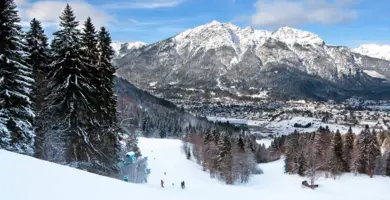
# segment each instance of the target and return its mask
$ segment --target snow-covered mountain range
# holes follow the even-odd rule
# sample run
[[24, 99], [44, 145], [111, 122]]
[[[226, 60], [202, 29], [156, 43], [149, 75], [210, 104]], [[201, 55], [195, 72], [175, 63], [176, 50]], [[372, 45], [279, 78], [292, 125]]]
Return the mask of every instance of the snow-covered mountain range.
[[369, 98], [382, 98], [389, 92], [390, 62], [386, 60], [371, 57], [357, 53], [346, 47], [328, 45], [317, 35], [309, 32], [288, 27], [282, 27], [275, 31], [255, 30], [249, 27], [243, 29], [230, 23], [221, 23], [213, 20], [212, 22], [186, 31], [171, 38], [129, 51], [114, 61], [119, 68], [117, 74], [142, 88], [167, 98], [179, 98], [208, 99], [224, 97], [235, 98], [262, 98], [267, 90], [267, 97], [284, 98], [311, 98], [316, 99], [347, 98], [353, 96], [363, 96]]
[[372, 57], [381, 59], [390, 60], [390, 45], [386, 45], [370, 44], [365, 44], [353, 49], [354, 52], [358, 53]]

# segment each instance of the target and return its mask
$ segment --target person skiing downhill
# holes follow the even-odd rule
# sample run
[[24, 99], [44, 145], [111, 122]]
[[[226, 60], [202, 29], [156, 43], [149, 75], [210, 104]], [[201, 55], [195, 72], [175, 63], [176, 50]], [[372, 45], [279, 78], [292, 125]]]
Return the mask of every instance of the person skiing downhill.
[[164, 181], [162, 180], [159, 182], [161, 183], [161, 187], [164, 188]]
[[186, 188], [185, 187], [185, 182], [183, 181], [182, 180], [181, 185], [182, 189]]

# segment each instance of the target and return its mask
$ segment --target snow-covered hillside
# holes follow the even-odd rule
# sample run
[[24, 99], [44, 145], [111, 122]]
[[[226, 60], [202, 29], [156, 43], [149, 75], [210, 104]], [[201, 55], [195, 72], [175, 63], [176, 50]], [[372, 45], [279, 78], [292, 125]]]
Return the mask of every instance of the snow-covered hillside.
[[364, 44], [366, 45], [362, 45], [352, 50], [357, 53], [358, 53], [372, 57], [377, 58], [388, 60], [390, 60], [390, 45], [386, 45], [370, 44]]
[[115, 53], [115, 57], [118, 58], [123, 56], [127, 53], [133, 50], [141, 48], [147, 45], [143, 42], [129, 42], [125, 43], [117, 42], [112, 42], [111, 45]]
[[[320, 126], [324, 127], [328, 126], [330, 130], [334, 132], [338, 130], [342, 133], [346, 133], [350, 127], [348, 125], [344, 125], [332, 123], [324, 123], [319, 119], [311, 117], [292, 117], [289, 119], [277, 119], [273, 121], [265, 120], [253, 120], [230, 118], [216, 117], [212, 117], [208, 116], [207, 119], [211, 121], [227, 122], [234, 124], [244, 124], [253, 127], [259, 127], [263, 128], [262, 131], [252, 131], [252, 133], [260, 134], [266, 136], [270, 134], [275, 135], [287, 135], [292, 133], [296, 130], [300, 132], [313, 132], [319, 129]], [[360, 133], [364, 128], [365, 124], [372, 126], [376, 124], [377, 122], [372, 123], [368, 124], [367, 122], [363, 121], [361, 123], [356, 125], [352, 126], [352, 130], [356, 133]], [[311, 126], [307, 128], [300, 128], [294, 127], [295, 122], [299, 124], [304, 125], [311, 123]]]
[[[280, 200], [287, 199], [293, 199], [342, 200], [346, 199], [363, 200], [369, 199], [382, 200], [387, 200], [390, 195], [388, 187], [390, 183], [390, 178], [379, 177], [371, 178], [365, 175], [354, 176], [349, 174], [342, 176], [336, 180], [322, 177], [316, 181], [321, 186], [315, 190], [301, 188], [301, 182], [305, 179], [296, 175], [288, 175], [283, 173], [283, 160], [260, 165], [265, 174], [253, 176], [247, 184], [230, 186], [209, 177], [208, 173], [202, 171], [200, 167], [195, 163], [186, 159], [181, 152], [181, 141], [177, 140], [146, 139], [140, 137], [140, 147], [144, 155], [149, 157], [149, 166], [151, 170], [151, 174], [147, 184], [136, 185], [117, 180], [95, 175], [90, 173], [25, 156], [0, 150], [0, 191], [1, 199], [8, 200], [81, 200], [117, 200], [128, 199], [151, 200], [180, 200], [184, 199], [191, 200], [209, 200], [221, 199], [230, 200], [259, 198]], [[182, 190], [179, 185], [183, 179], [186, 183], [186, 189]], [[160, 181], [161, 177], [165, 182], [165, 189], [160, 188]]]

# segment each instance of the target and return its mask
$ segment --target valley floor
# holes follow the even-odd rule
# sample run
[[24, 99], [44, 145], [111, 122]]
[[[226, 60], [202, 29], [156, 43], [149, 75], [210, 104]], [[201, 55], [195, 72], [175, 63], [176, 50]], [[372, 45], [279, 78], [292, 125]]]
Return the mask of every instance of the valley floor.
[[[208, 173], [202, 171], [200, 166], [192, 161], [187, 160], [181, 151], [181, 141], [166, 139], [152, 139], [140, 138], [139, 145], [144, 156], [148, 156], [149, 164], [151, 171], [147, 184], [136, 185], [100, 176], [63, 166], [0, 150], [0, 198], [6, 200], [100, 200], [132, 199], [159, 200], [165, 199], [170, 200], [180, 199], [193, 200], [222, 199], [226, 200], [251, 199], [255, 198], [284, 200], [290, 199], [343, 200], [347, 199], [362, 200], [370, 199], [377, 200], [387, 200], [390, 196], [390, 178], [380, 177], [370, 178], [364, 175], [354, 176], [350, 174], [340, 176], [338, 180], [321, 178], [316, 181], [320, 186], [317, 190], [303, 189], [300, 183], [305, 179], [295, 175], [288, 175], [283, 173], [284, 162], [280, 160], [275, 162], [260, 165], [265, 174], [252, 176], [249, 183], [230, 186], [209, 177]], [[179, 183], [184, 180], [186, 184], [186, 189], [182, 190]], [[161, 178], [165, 183], [165, 189], [160, 187]]]

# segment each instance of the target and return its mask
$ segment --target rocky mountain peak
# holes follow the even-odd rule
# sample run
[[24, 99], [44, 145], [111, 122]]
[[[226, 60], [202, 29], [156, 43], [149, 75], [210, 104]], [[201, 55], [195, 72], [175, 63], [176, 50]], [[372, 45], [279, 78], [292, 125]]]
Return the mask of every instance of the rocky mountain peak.
[[305, 45], [309, 44], [314, 45], [322, 45], [325, 43], [324, 42], [319, 36], [307, 31], [297, 29], [289, 27], [282, 27], [280, 28], [274, 32], [273, 32], [271, 37], [277, 40], [279, 40], [291, 45], [295, 43]]

